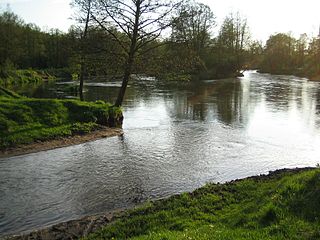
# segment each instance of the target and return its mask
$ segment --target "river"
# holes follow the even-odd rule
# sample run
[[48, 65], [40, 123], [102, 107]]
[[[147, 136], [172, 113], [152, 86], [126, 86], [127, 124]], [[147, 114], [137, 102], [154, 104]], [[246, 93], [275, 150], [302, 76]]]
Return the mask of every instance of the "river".
[[[187, 191], [191, 191], [209, 182], [222, 182], [264, 173], [281, 168], [315, 166], [320, 163], [320, 83], [291, 76], [278, 76], [248, 71], [243, 78], [201, 81], [197, 84], [178, 86], [159, 85], [153, 78], [136, 79], [134, 84], [129, 86], [124, 104], [124, 136], [108, 138], [69, 147], [4, 159], [0, 159], [0, 235], [21, 232], [42, 227], [92, 214], [130, 207], [150, 199], [157, 199]], [[117, 94], [119, 82], [107, 83], [100, 81], [86, 83], [86, 100], [113, 100]], [[49, 83], [33, 88], [28, 87], [24, 90], [27, 94], [39, 97], [67, 97], [63, 92], [56, 89], [71, 83]]]

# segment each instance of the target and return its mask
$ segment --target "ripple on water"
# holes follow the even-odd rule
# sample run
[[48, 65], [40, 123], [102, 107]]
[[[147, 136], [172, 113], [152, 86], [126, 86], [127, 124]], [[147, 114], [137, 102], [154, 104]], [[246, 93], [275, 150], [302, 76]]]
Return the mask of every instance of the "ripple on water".
[[[209, 182], [220, 182], [267, 172], [279, 168], [300, 166], [314, 166], [320, 160], [320, 111], [320, 95], [318, 85], [292, 76], [283, 77], [247, 72], [243, 78], [214, 81], [207, 81], [202, 84], [174, 88], [152, 85], [153, 81], [143, 84], [132, 85], [128, 90], [124, 107], [125, 113], [124, 136], [99, 140], [75, 146], [0, 160], [0, 233], [6, 234], [44, 226], [90, 214], [132, 206], [148, 199], [158, 199], [182, 192], [192, 190]], [[95, 100], [95, 96], [114, 96], [114, 86], [89, 83], [86, 94]]]

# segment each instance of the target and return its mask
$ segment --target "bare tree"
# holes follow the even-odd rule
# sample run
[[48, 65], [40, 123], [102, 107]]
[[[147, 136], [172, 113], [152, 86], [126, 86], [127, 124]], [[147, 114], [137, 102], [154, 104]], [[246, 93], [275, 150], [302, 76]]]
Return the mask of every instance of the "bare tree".
[[141, 55], [155, 47], [153, 43], [149, 48], [149, 44], [153, 42], [160, 37], [163, 30], [170, 25], [170, 15], [181, 1], [173, 0], [94, 0], [94, 7], [91, 16], [99, 26], [109, 33], [114, 39], [123, 49], [126, 54], [126, 59], [121, 87], [116, 101], [114, 106], [121, 106], [124, 98], [125, 93], [132, 70], [134, 62], [136, 56]]

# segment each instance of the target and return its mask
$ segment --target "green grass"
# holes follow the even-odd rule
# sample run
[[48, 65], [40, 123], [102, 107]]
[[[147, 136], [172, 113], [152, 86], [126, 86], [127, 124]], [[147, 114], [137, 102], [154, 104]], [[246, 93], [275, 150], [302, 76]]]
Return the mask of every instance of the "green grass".
[[41, 141], [78, 134], [86, 133], [97, 129], [99, 125], [112, 126], [120, 122], [122, 115], [121, 109], [110, 105], [101, 101], [93, 103], [74, 100], [40, 99], [34, 99], [22, 97], [14, 93], [3, 88], [0, 88], [0, 149], [4, 149], [17, 146], [18, 145], [31, 143], [37, 141]]
[[18, 94], [14, 92], [4, 88], [0, 86], [0, 97], [13, 98], [20, 98], [22, 97]]
[[43, 79], [47, 79], [50, 80], [55, 78], [49, 74], [45, 71], [28, 69], [20, 69], [22, 70], [10, 69], [8, 70], [0, 69], [0, 86], [21, 85], [21, 84], [34, 83], [38, 83], [43, 81]]
[[278, 172], [267, 177], [251, 178], [224, 184], [209, 184], [191, 193], [186, 193], [163, 200], [148, 203], [141, 207], [128, 212], [117, 220], [85, 239], [89, 240], [98, 239], [152, 239], [156, 240], [183, 239], [228, 239], [232, 240], [237, 239], [268, 239], [281, 240], [320, 239], [320, 169], [315, 169], [296, 172]]

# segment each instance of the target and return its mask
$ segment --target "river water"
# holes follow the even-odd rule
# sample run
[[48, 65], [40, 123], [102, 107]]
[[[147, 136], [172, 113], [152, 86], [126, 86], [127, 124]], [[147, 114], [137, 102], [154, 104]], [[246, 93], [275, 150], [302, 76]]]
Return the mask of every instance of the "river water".
[[[310, 82], [305, 79], [289, 76], [277, 76], [249, 71], [243, 78], [205, 81], [180, 87], [159, 85], [153, 78], [136, 79], [134, 84], [129, 86], [124, 104], [124, 135], [69, 147], [4, 159], [0, 159], [0, 235], [4, 235], [38, 228], [87, 215], [133, 206], [149, 199], [157, 199], [187, 191], [191, 191], [209, 182], [221, 182], [263, 173], [280, 168], [314, 166], [320, 162], [320, 83]], [[113, 101], [117, 93], [119, 82], [105, 83], [99, 80], [87, 83], [85, 96], [87, 100], [105, 99]], [[28, 88], [24, 90], [27, 94], [40, 97], [66, 97], [64, 92], [57, 89], [70, 83], [46, 84], [36, 88]]]

